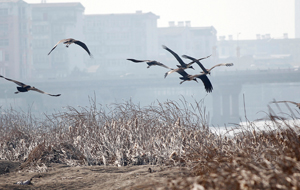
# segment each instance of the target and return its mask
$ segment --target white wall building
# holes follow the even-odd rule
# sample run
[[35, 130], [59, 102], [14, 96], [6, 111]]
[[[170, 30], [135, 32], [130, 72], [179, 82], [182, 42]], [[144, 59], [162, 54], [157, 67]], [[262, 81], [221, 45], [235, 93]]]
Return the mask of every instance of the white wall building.
[[85, 15], [84, 22], [84, 34], [86, 38], [86, 43], [89, 44], [90, 50], [94, 56], [94, 60], [86, 60], [91, 64], [101, 65], [101, 72], [105, 72], [108, 75], [121, 75], [125, 73], [127, 68], [133, 65], [133, 63], [126, 60], [130, 56], [137, 59], [152, 59], [157, 56], [157, 22], [158, 16], [150, 12], [146, 13], [142, 13], [140, 10], [135, 13], [113, 14], [103, 14]]

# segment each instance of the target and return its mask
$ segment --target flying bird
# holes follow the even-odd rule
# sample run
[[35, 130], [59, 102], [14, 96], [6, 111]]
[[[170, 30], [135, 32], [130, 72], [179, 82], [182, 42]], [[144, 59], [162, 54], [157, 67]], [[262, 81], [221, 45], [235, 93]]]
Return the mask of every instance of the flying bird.
[[[199, 61], [197, 62], [196, 62], [201, 68], [203, 71], [203, 73], [208, 74], [210, 74], [211, 70], [215, 68], [215, 67], [222, 66], [233, 66], [233, 63], [221, 63], [214, 66], [209, 69], [206, 69]], [[182, 57], [193, 60], [195, 58], [185, 55], [182, 56]]]
[[[182, 71], [182, 75], [183, 74], [188, 78], [192, 78], [190, 79], [197, 78], [201, 79], [204, 85], [207, 92], [212, 92], [213, 88], [213, 87], [210, 81], [207, 76], [207, 71], [200, 62], [200, 60], [189, 56], [185, 56], [189, 59], [197, 63], [203, 71], [202, 73], [195, 75], [189, 75], [185, 72], [184, 74]], [[180, 83], [182, 83], [187, 80], [185, 80]]]
[[177, 65], [178, 68], [182, 68], [187, 69], [185, 68], [190, 68], [194, 69], [191, 65], [193, 64], [191, 63], [187, 64], [183, 62], [183, 60], [177, 55], [179, 54], [177, 54], [166, 46], [164, 44], [162, 47], [172, 54], [180, 64], [181, 65]]
[[61, 95], [62, 94], [53, 95], [42, 91], [32, 86], [24, 84], [24, 83], [14, 80], [7, 78], [1, 75], [0, 76], [1, 77], [9, 81], [13, 82], [21, 87], [17, 87], [17, 89], [18, 91], [14, 93], [16, 94], [20, 92], [28, 92], [30, 90], [45, 94], [52, 96], [56, 96], [56, 97]]
[[73, 43], [74, 43], [82, 47], [89, 55], [89, 56], [93, 57], [92, 56], [88, 48], [85, 43], [82, 42], [78, 40], [76, 40], [72, 38], [67, 38], [69, 39], [63, 39], [58, 42], [51, 50], [48, 54], [49, 55], [57, 46], [57, 45], [61, 43], [66, 44], [67, 49], [69, 46], [70, 45]]
[[[179, 68], [181, 67], [174, 69], [171, 68], [171, 70], [165, 73], [165, 79], [169, 74], [180, 71], [182, 69], [187, 69], [185, 68]], [[211, 56], [210, 54], [209, 56], [198, 59], [193, 60], [193, 61], [186, 65], [190, 65], [193, 64], [193, 63], [207, 58]]]
[[290, 103], [295, 104], [300, 110], [300, 103], [298, 103], [291, 101], [275, 101], [275, 100], [272, 102], [269, 103]]
[[148, 64], [147, 68], [150, 68], [151, 66], [155, 66], [155, 65], [164, 67], [168, 69], [172, 69], [167, 66], [157, 61], [153, 60], [141, 60], [131, 59], [127, 59], [127, 60], [137, 63], [142, 62], [146, 62]]
[[[164, 77], [166, 78], [169, 74], [180, 71], [182, 69], [184, 69], [183, 70], [187, 68], [182, 68], [180, 67], [175, 69], [170, 68], [171, 70], [167, 72], [166, 72]], [[196, 59], [188, 64], [186, 65], [190, 65], [197, 61], [208, 58], [209, 57], [211, 56], [208, 56], [203, 58], [197, 59]]]
[[[169, 74], [180, 71], [180, 69], [185, 69], [190, 68], [194, 69], [192, 65], [192, 64], [197, 61], [195, 60], [194, 60], [191, 62], [187, 64], [183, 62], [183, 60], [173, 51], [167, 47], [163, 45], [163, 48], [170, 52], [176, 59], [176, 60], [181, 64], [176, 66], [179, 68], [173, 69], [172, 69], [166, 73], [165, 74], [165, 79]], [[196, 59], [199, 61], [210, 57], [212, 55], [210, 55], [199, 59]]]
[[212, 92], [213, 88], [213, 87], [210, 81], [206, 75], [207, 74], [201, 73], [203, 74], [191, 75], [187, 73], [186, 73], [184, 69], [179, 69], [179, 70], [175, 72], [177, 72], [181, 75], [183, 76], [178, 78], [182, 80], [184, 80], [179, 83], [181, 84], [186, 81], [190, 81], [193, 80], [197, 82], [197, 78], [201, 79], [202, 83], [203, 82], [205, 89], [207, 92], [208, 93]]

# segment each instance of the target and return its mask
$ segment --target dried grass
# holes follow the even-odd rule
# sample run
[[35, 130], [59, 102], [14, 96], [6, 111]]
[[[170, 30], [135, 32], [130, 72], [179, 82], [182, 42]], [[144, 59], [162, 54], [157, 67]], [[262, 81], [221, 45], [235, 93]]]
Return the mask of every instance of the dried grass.
[[[81, 164], [96, 165], [116, 165], [120, 166], [148, 164], [181, 165], [186, 165], [186, 151], [198, 144], [200, 140], [210, 133], [207, 126], [207, 122], [202, 110], [201, 103], [195, 102], [194, 108], [184, 100], [179, 103], [171, 101], [162, 103], [158, 102], [154, 105], [142, 108], [134, 104], [130, 101], [119, 104], [115, 104], [105, 107], [101, 106], [98, 108], [95, 101], [91, 99], [91, 106], [75, 108], [73, 107], [67, 107], [65, 112], [57, 112], [50, 115], [45, 115], [45, 120], [39, 120], [33, 117], [30, 113], [18, 112], [11, 110], [6, 110], [4, 114], [0, 116], [0, 158], [15, 161], [25, 161], [20, 168], [53, 162], [75, 165]], [[183, 106], [183, 110], [178, 108]]]
[[[47, 171], [47, 164], [55, 162], [71, 165], [115, 165], [120, 166], [149, 164], [158, 165], [181, 166], [189, 167], [191, 171], [189, 176], [168, 181], [166, 189], [300, 189], [300, 141], [299, 126], [295, 123], [288, 123], [283, 117], [275, 116], [271, 110], [266, 119], [269, 123], [265, 123], [265, 128], [260, 130], [252, 122], [248, 122], [246, 127], [236, 126], [242, 128], [239, 133], [229, 136], [214, 133], [210, 131], [205, 111], [201, 102], [194, 102], [193, 105], [183, 100], [179, 102], [169, 101], [163, 103], [159, 102], [150, 106], [141, 108], [130, 101], [105, 107], [97, 105], [95, 101], [91, 100], [91, 107], [67, 107], [65, 112], [58, 112], [51, 115], [46, 115], [46, 119], [38, 120], [29, 113], [22, 113], [7, 109], [0, 117], [0, 158], [15, 161], [23, 161], [22, 168], [29, 168], [42, 171]], [[270, 127], [270, 122], [276, 129]]]

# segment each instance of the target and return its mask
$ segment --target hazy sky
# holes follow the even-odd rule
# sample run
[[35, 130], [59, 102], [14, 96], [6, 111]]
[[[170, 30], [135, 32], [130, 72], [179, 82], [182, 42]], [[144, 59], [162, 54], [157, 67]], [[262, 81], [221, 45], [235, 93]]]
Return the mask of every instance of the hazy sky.
[[[294, 38], [295, 33], [294, 28], [294, 14], [295, 16], [294, 0], [110, 0], [106, 1], [96, 0], [47, 0], [47, 3], [60, 2], [81, 2], [85, 8], [85, 14], [127, 13], [135, 13], [135, 11], [140, 10], [144, 12], [152, 12], [161, 17], [158, 20], [158, 26], [161, 27], [168, 26], [168, 21], [191, 21], [191, 26], [195, 27], [208, 26], [214, 26], [218, 32], [217, 35], [220, 36], [225, 35], [226, 37], [231, 34], [236, 39], [238, 35], [240, 39], [255, 39], [257, 34], [263, 35], [268, 33], [271, 34], [271, 38], [279, 38], [283, 37], [283, 33], [288, 33], [289, 38]], [[28, 3], [40, 3], [42, 0], [24, 0]]]

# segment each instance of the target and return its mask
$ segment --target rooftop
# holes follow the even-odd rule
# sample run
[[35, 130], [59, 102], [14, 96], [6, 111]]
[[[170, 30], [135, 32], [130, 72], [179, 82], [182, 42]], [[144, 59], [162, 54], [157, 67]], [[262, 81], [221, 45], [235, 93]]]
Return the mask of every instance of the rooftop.
[[29, 5], [32, 5], [32, 7], [74, 7], [79, 6], [83, 8], [86, 8], [79, 2], [73, 2], [75, 3], [71, 2], [73, 3], [33, 3]]
[[144, 13], [140, 11], [136, 11], [136, 13], [119, 13], [103, 14], [87, 14], [84, 16], [89, 17], [105, 16], [138, 16], [136, 15], [141, 16], [139, 15], [148, 16], [153, 16], [157, 18], [158, 20], [159, 16], [154, 14], [155, 13], [150, 12]]
[[25, 1], [21, 0], [0, 0], [0, 3], [6, 3], [4, 2], [12, 3], [10, 2], [15, 3], [19, 2], [26, 3]]

